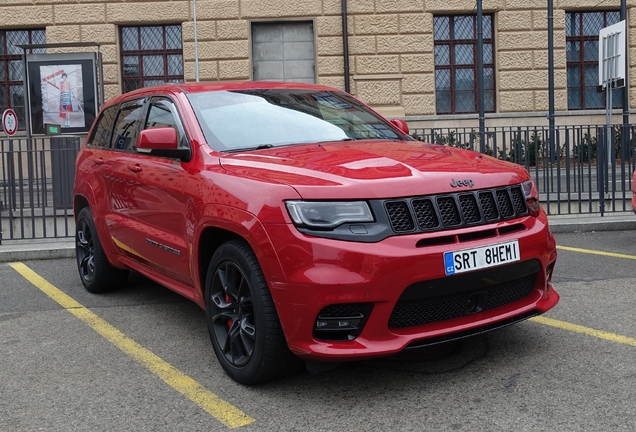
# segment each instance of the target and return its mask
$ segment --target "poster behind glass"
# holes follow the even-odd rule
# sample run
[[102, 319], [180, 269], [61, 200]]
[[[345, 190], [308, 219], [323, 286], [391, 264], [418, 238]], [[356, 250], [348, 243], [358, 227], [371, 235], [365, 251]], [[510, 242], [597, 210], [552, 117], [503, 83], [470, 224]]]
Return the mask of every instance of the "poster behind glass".
[[89, 130], [96, 116], [97, 108], [95, 61], [94, 53], [71, 53], [67, 54], [40, 54], [27, 56], [28, 84], [30, 104], [30, 115], [32, 134], [41, 134], [45, 132], [45, 124], [59, 125], [62, 133], [81, 133]]
[[69, 64], [67, 65], [54, 65], [40, 66], [42, 102], [43, 123], [60, 124], [63, 130], [71, 127], [76, 128], [84, 127], [85, 123], [82, 66], [79, 64]]

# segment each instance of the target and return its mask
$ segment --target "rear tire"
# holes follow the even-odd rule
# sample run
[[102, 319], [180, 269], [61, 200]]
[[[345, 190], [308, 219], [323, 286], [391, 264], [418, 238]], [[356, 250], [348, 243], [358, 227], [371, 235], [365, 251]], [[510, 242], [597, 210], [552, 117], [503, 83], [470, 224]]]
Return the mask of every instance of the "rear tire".
[[205, 285], [206, 315], [211, 341], [216, 355], [222, 367], [231, 378], [242, 384], [251, 385], [279, 378], [298, 370], [303, 363], [292, 354], [287, 345], [274, 304], [263, 274], [255, 255], [247, 243], [241, 240], [232, 240], [221, 245], [210, 261]]
[[109, 263], [101, 245], [90, 209], [86, 207], [79, 212], [76, 223], [76, 257], [79, 274], [83, 284], [86, 290], [92, 293], [98, 293], [118, 288], [126, 282], [128, 275], [128, 271], [116, 268]]

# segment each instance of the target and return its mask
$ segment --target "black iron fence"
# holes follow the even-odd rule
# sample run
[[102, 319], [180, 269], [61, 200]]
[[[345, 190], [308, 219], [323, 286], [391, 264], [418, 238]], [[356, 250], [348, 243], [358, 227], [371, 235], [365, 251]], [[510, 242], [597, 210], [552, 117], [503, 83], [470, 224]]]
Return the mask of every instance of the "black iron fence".
[[72, 192], [75, 170], [74, 165], [80, 142], [80, 137], [54, 137], [42, 139], [8, 139], [0, 140], [0, 240], [13, 240], [69, 237], [74, 236], [74, 225], [72, 205]]
[[542, 204], [548, 214], [598, 214], [602, 216], [609, 212], [633, 212], [631, 198], [633, 193], [632, 176], [634, 169], [634, 153], [636, 141], [636, 125], [620, 126], [588, 126], [558, 126], [551, 130], [547, 127], [488, 127], [482, 135], [478, 128], [437, 128], [413, 129], [412, 136], [422, 141], [479, 151], [494, 157], [523, 165], [531, 174], [538, 186]]
[[[412, 136], [422, 141], [480, 151], [491, 156], [525, 166], [537, 183], [542, 203], [548, 214], [598, 214], [602, 216], [609, 212], [632, 212], [631, 198], [633, 193], [632, 176], [635, 166], [636, 124], [628, 127], [582, 126], [561, 126], [551, 130], [547, 127], [487, 127], [482, 137], [477, 128], [437, 128], [413, 129]], [[75, 171], [74, 164], [82, 137], [55, 137], [51, 138], [0, 140], [0, 240], [13, 240], [68, 237], [74, 236], [74, 225], [72, 205], [72, 190]]]

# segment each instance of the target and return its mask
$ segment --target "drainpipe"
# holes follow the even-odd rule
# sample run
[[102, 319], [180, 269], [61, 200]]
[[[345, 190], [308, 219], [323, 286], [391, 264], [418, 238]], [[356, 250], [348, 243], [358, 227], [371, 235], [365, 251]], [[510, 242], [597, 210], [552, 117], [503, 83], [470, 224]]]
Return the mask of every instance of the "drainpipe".
[[343, 43], [344, 69], [344, 90], [348, 93], [350, 93], [350, 67], [349, 63], [348, 34], [347, 11], [347, 0], [342, 0], [342, 21]]
[[194, 28], [193, 27], [194, 34], [194, 39], [195, 61], [195, 80], [197, 83], [200, 81], [199, 68], [198, 41], [197, 26], [197, 17], [196, 4], [196, 0], [193, 0], [193, 6]]
[[[626, 70], [624, 72], [625, 80], [623, 90], [623, 102], [622, 104], [623, 112], [622, 116], [623, 120], [623, 128], [621, 136], [622, 138], [622, 144], [621, 148], [623, 153], [622, 156], [624, 161], [629, 159], [630, 146], [628, 145], [631, 141], [629, 134], [629, 99], [628, 76], [629, 61], [625, 60], [625, 66]], [[627, 20], [627, 13], [626, 0], [621, 0], [620, 20]], [[626, 40], [626, 55], [628, 54], [629, 40]], [[626, 28], [627, 36], [629, 33], [629, 23], [626, 22]]]
[[555, 163], [557, 159], [555, 144], [555, 108], [554, 93], [555, 89], [554, 76], [554, 40], [553, 7], [553, 0], [548, 0], [548, 63], [548, 75], [549, 97], [549, 111], [548, 115], [549, 123], [549, 137], [550, 143], [549, 156], [551, 163]]
[[478, 73], [478, 98], [479, 120], [480, 153], [485, 153], [486, 149], [485, 142], [485, 115], [484, 86], [483, 46], [483, 19], [482, 0], [477, 0], [477, 30], [478, 42], [477, 47], [478, 67], [477, 65]]

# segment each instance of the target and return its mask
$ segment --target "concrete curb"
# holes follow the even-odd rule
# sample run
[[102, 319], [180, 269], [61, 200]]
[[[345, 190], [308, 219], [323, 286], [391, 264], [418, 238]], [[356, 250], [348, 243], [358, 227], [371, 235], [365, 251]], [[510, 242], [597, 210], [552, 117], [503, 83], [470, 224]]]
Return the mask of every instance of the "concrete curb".
[[0, 262], [12, 262], [34, 260], [43, 260], [75, 258], [75, 245], [73, 239], [59, 239], [54, 243], [47, 243], [41, 241], [35, 245], [31, 240], [25, 240], [24, 244], [16, 243], [9, 245], [0, 245]]
[[549, 220], [550, 228], [552, 233], [567, 233], [582, 232], [605, 231], [613, 231], [636, 230], [636, 215], [632, 213], [624, 213], [620, 214], [610, 214], [603, 217], [598, 216], [578, 215], [580, 216], [570, 215], [565, 216], [557, 215], [549, 216]]
[[[41, 239], [35, 240], [13, 241], [9, 244], [0, 245], [0, 262], [12, 262], [34, 260], [43, 260], [75, 258], [75, 248], [74, 239], [70, 238], [46, 240]], [[636, 230], [636, 215], [629, 213], [624, 213], [619, 215], [612, 214], [604, 217], [583, 215], [575, 216], [569, 215], [565, 216], [557, 215], [549, 216], [550, 228], [553, 233], [568, 233], [602, 231], [611, 231]]]

